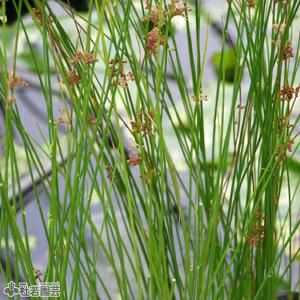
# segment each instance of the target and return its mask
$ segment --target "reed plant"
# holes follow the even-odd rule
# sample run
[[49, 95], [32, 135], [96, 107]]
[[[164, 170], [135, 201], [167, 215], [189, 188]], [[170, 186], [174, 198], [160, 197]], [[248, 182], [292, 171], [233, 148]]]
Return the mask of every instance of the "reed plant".
[[[299, 290], [299, 178], [299, 95], [300, 91], [299, 60], [299, 0], [281, 1], [258, 1], [226, 0], [226, 17], [219, 22], [222, 26], [219, 50], [218, 75], [209, 86], [205, 80], [207, 63], [211, 54], [207, 52], [212, 20], [200, 1], [114, 1], [91, 1], [89, 13], [79, 16], [65, 5], [69, 27], [64, 26], [67, 17], [56, 17], [50, 2], [38, 0], [34, 9], [28, 6], [33, 22], [26, 23], [20, 16], [13, 28], [3, 24], [1, 28], [0, 63], [0, 96], [5, 118], [4, 150], [0, 172], [0, 194], [1, 202], [0, 223], [2, 263], [0, 267], [3, 283], [24, 281], [33, 286], [40, 282], [60, 282], [60, 299], [276, 299], [277, 292]], [[29, 133], [22, 118], [17, 90], [21, 86], [28, 91], [33, 88], [19, 73], [20, 38], [26, 42], [41, 93], [40, 101], [44, 102], [47, 118], [47, 132], [41, 133], [43, 142], [36, 141]], [[47, 259], [43, 269], [37, 269], [30, 245], [28, 227], [30, 221], [42, 228], [48, 248]], [[26, 202], [22, 187], [23, 172], [18, 158], [19, 148], [15, 140], [16, 133], [20, 137], [26, 169], [39, 213], [36, 220], [28, 217]], [[229, 47], [234, 57], [232, 84], [227, 84], [225, 56]], [[41, 42], [40, 60], [37, 56], [31, 38], [33, 30]], [[63, 108], [56, 118], [54, 88], [58, 93]], [[179, 21], [183, 26], [184, 38], [178, 39], [176, 25]], [[46, 209], [40, 192], [41, 186], [47, 200]], [[189, 50], [183, 56], [179, 49], [184, 46]], [[5, 1], [0, 4], [5, 12]]]

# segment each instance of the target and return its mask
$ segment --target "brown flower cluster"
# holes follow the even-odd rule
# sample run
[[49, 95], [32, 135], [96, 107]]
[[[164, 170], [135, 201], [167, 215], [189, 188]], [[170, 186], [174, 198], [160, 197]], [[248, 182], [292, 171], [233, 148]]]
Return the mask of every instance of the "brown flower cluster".
[[207, 94], [206, 94], [201, 90], [198, 96], [192, 96], [192, 100], [197, 104], [199, 104], [204, 101], [208, 101], [208, 98]]
[[125, 66], [127, 63], [126, 59], [121, 61], [119, 58], [114, 58], [116, 59], [111, 59], [109, 62], [109, 67], [112, 72], [112, 77], [114, 78], [112, 82], [113, 87], [114, 86], [119, 85], [123, 88], [128, 88], [128, 83], [129, 81], [133, 81], [135, 80], [134, 75], [132, 71], [130, 71], [126, 73], [124, 70]]
[[[34, 22], [35, 20], [41, 27], [43, 23], [43, 16], [42, 11], [37, 8], [32, 8], [33, 14], [34, 14], [33, 18]], [[52, 21], [53, 23], [53, 20], [51, 16], [47, 16], [46, 19], [47, 25], [49, 25]]]
[[147, 51], [151, 54], [154, 55], [157, 53], [158, 46], [160, 45], [164, 45], [165, 43], [165, 38], [163, 34], [161, 34], [158, 27], [154, 27], [151, 31], [147, 33], [146, 46]]
[[171, 15], [171, 17], [177, 16], [181, 16], [185, 18], [186, 17], [186, 13], [187, 11], [191, 11], [191, 9], [187, 6], [186, 1], [176, 0], [172, 0], [172, 3], [168, 5], [169, 11]]
[[142, 20], [146, 21], [150, 21], [154, 27], [147, 33], [146, 40], [146, 50], [152, 55], [156, 55], [157, 51], [159, 45], [165, 45], [166, 40], [162, 31], [162, 27], [175, 16], [179, 16], [186, 17], [186, 13], [190, 10], [186, 5], [186, 1], [176, 0], [172, 0], [171, 4], [167, 5], [167, 9], [163, 9], [161, 6], [157, 5], [151, 8], [150, 1], [146, 1], [145, 9], [149, 9], [149, 15]]
[[283, 131], [287, 129], [294, 128], [295, 126], [291, 124], [290, 125], [289, 117], [285, 116], [281, 118], [280, 118], [278, 122], [278, 126], [277, 131], [278, 135], [281, 135]]
[[22, 86], [23, 87], [28, 87], [30, 86], [28, 82], [22, 79], [21, 76], [18, 75], [11, 72], [9, 75], [8, 80], [8, 84], [9, 88], [13, 88]]
[[56, 121], [60, 124], [69, 124], [70, 122], [70, 121], [67, 111], [64, 109], [59, 109], [59, 115], [60, 113], [58, 120]]
[[287, 152], [292, 152], [292, 146], [294, 143], [294, 141], [297, 136], [297, 134], [294, 138], [290, 139], [288, 139], [286, 143], [278, 146], [276, 152], [276, 156], [278, 160], [279, 165], [280, 164], [286, 160]]
[[[149, 14], [148, 16], [144, 17], [143, 21], [149, 21], [153, 23], [154, 27], [159, 27], [163, 26], [166, 22], [167, 18], [167, 11], [162, 9], [158, 4], [150, 9]], [[146, 8], [150, 8], [147, 6], [146, 4]]]
[[129, 148], [129, 152], [128, 159], [127, 161], [129, 165], [134, 166], [138, 165], [140, 164], [142, 160], [142, 156], [141, 153], [142, 149], [138, 144], [137, 146], [139, 147], [131, 146]]
[[167, 9], [163, 9], [160, 5], [156, 5], [152, 7], [151, 8], [150, 1], [146, 1], [145, 9], [149, 9], [149, 15], [144, 18], [144, 21], [150, 21], [152, 22], [154, 26], [158, 26], [159, 27], [165, 25], [168, 20], [167, 17], [170, 16], [170, 20], [171, 19], [176, 16], [181, 16], [185, 18], [186, 16], [186, 12], [191, 10], [187, 5], [185, 0], [172, 0], [170, 4], [167, 5]]
[[86, 64], [94, 64], [98, 61], [95, 57], [94, 53], [90, 52], [85, 52], [77, 50], [72, 60], [71, 59], [71, 64], [75, 65], [79, 63], [80, 62], [84, 62]]
[[273, 41], [272, 41], [278, 51], [282, 52], [282, 57], [283, 61], [284, 61], [292, 57], [294, 57], [294, 50], [292, 46], [292, 42], [290, 41], [287, 42], [286, 46], [281, 46], [281, 36], [285, 33], [286, 29], [286, 24], [284, 20], [283, 22], [279, 23], [274, 23], [272, 26], [272, 28], [277, 34], [278, 32], [278, 36], [277, 40]]
[[294, 99], [294, 100], [298, 97], [300, 90], [300, 83], [298, 86], [294, 88], [295, 87], [286, 86], [280, 89], [280, 96], [282, 101], [290, 101]]
[[283, 53], [283, 60], [286, 60], [292, 57], [294, 57], [294, 48], [293, 50], [292, 45], [290, 41], [289, 41], [285, 47], [284, 46]]
[[[129, 148], [130, 153], [127, 161], [130, 166], [136, 166], [141, 164], [142, 160], [142, 150], [145, 157], [148, 157], [147, 153], [146, 153], [140, 145], [137, 145], [137, 148], [133, 147]], [[160, 173], [155, 167], [151, 161], [150, 159], [146, 159], [145, 161], [144, 159], [145, 165], [145, 170], [141, 172], [144, 173], [140, 176], [145, 180], [146, 184], [149, 185], [152, 177], [154, 176], [158, 176]]]
[[67, 77], [69, 82], [73, 85], [77, 85], [79, 84], [81, 80], [79, 75], [75, 69], [71, 70], [69, 73], [68, 71]]
[[[294, 50], [292, 46], [292, 43], [289, 41], [285, 47], [283, 48], [282, 53], [282, 60], [284, 61], [289, 59], [290, 58], [294, 57]], [[281, 51], [281, 45], [280, 39], [272, 42], [274, 43], [274, 44], [277, 50], [277, 51]]]
[[8, 88], [12, 90], [10, 94], [7, 97], [5, 104], [5, 108], [8, 109], [12, 104], [16, 102], [16, 98], [14, 94], [13, 89], [17, 87], [29, 87], [30, 85], [27, 81], [23, 80], [20, 75], [15, 74], [12, 72], [10, 72], [8, 78]]
[[142, 159], [140, 158], [142, 157], [138, 156], [129, 155], [128, 163], [132, 166], [135, 166], [140, 164]]
[[141, 173], [140, 177], [141, 177], [148, 187], [151, 182], [151, 179], [157, 177], [155, 176], [159, 176], [160, 172], [157, 167], [157, 165], [154, 165], [149, 155], [143, 146], [139, 144], [134, 143], [134, 145], [133, 145], [128, 148], [129, 152], [127, 163], [131, 166], [133, 166], [142, 165], [140, 169]]
[[257, 210], [255, 215], [254, 220], [250, 228], [250, 232], [249, 233], [246, 237], [246, 242], [252, 246], [258, 248], [261, 243], [265, 237], [265, 233], [266, 229], [265, 225], [261, 225], [265, 222], [265, 216], [259, 211], [261, 210]]
[[247, 6], [250, 8], [255, 8], [257, 4], [257, 0], [247, 0]]
[[145, 9], [150, 9], [151, 5], [151, 0], [146, 0], [145, 3]]
[[144, 137], [148, 134], [152, 134], [153, 136], [155, 135], [154, 130], [153, 124], [154, 124], [153, 116], [153, 112], [141, 112], [136, 115], [136, 120], [138, 121], [131, 121], [132, 131], [135, 133], [140, 133], [142, 137]]
[[284, 34], [286, 27], [286, 23], [282, 22], [283, 23], [274, 23], [272, 26], [273, 30], [278, 33], [282, 35]]

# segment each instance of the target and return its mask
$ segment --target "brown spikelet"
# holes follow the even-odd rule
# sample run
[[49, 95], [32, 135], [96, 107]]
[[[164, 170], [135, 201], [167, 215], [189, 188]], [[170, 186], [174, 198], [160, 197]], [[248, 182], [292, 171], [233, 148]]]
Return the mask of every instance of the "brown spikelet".
[[160, 34], [158, 27], [154, 27], [147, 35], [146, 44], [146, 50], [151, 54], [155, 55], [157, 52], [158, 46], [160, 45], [164, 45], [165, 41], [164, 35]]

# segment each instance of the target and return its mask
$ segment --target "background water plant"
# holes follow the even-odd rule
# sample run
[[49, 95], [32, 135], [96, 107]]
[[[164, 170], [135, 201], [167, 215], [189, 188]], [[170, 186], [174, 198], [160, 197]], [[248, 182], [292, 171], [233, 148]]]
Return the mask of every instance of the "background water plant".
[[[92, 1], [88, 14], [80, 15], [63, 5], [67, 16], [58, 17], [52, 2], [40, 1], [30, 12], [32, 20], [26, 22], [20, 18], [12, 28], [2, 24], [0, 54], [0, 93], [5, 129], [0, 174], [1, 215], [0, 222], [2, 260], [0, 267], [3, 287], [11, 280], [32, 285], [41, 282], [60, 282], [61, 299], [274, 299], [279, 290], [299, 290], [299, 98], [300, 89], [299, 62], [299, 1], [227, 1], [223, 22], [211, 20], [200, 1]], [[20, 90], [34, 90], [37, 86], [41, 92], [39, 98], [29, 100], [42, 102], [47, 113], [45, 130], [40, 129], [40, 139], [36, 140], [28, 131], [20, 109]], [[209, 84], [206, 79], [207, 64], [214, 53], [208, 53], [211, 21], [221, 27], [221, 43], [215, 46], [218, 78]], [[31, 235], [27, 229], [33, 221], [45, 237], [47, 263], [36, 267]], [[27, 216], [27, 200], [22, 179], [24, 173], [29, 174], [27, 185], [36, 198], [32, 203], [37, 209], [36, 221]], [[24, 69], [34, 70], [36, 75], [26, 81]], [[228, 47], [235, 61], [227, 69]], [[178, 24], [182, 25], [184, 37], [178, 38]], [[229, 70], [232, 84], [225, 81]]]

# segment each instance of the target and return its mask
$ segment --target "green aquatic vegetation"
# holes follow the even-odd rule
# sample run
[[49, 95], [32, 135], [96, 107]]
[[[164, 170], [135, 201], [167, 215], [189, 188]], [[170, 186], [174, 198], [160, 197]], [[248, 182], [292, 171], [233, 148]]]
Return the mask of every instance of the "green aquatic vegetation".
[[[224, 70], [224, 79], [225, 81], [232, 82], [234, 81], [234, 72], [236, 68], [236, 54], [234, 49], [230, 48], [231, 49], [226, 50], [222, 53], [219, 52], [215, 53], [212, 59], [212, 62], [215, 67], [217, 73], [220, 78], [222, 78], [222, 75], [223, 71], [221, 70]], [[220, 70], [220, 63], [223, 56], [223, 58], [222, 65]]]
[[[299, 266], [299, 117], [299, 41], [295, 37], [299, 0], [283, 1], [227, 1], [216, 56], [209, 51], [211, 28], [209, 17], [200, 1], [104, 1], [93, 1], [88, 13], [81, 15], [69, 11], [69, 17], [56, 17], [49, 2], [41, 1], [32, 12], [33, 23], [24, 24], [21, 18], [11, 29], [2, 24], [0, 52], [0, 94], [5, 113], [5, 132], [0, 173], [0, 212], [1, 254], [6, 264], [0, 264], [0, 276], [6, 286], [10, 281], [22, 281], [32, 285], [42, 282], [59, 282], [61, 299], [274, 299], [280, 288], [290, 292], [299, 288], [298, 270]], [[25, 66], [35, 72], [46, 114], [46, 130], [39, 129], [42, 143], [30, 135], [22, 118], [20, 86], [28, 94], [34, 88], [22, 77]], [[14, 130], [20, 135], [23, 156], [39, 221], [28, 215], [27, 201], [22, 189], [23, 168], [20, 164], [20, 149], [14, 141]], [[34, 221], [41, 231], [48, 250], [43, 269], [37, 270], [37, 257], [33, 256], [32, 237], [28, 226]], [[205, 79], [212, 60], [219, 74], [209, 85]], [[228, 38], [229, 24], [236, 34], [235, 38]], [[174, 23], [180, 18], [180, 29], [175, 30]], [[228, 39], [235, 45], [228, 51]], [[57, 107], [57, 94], [62, 104]], [[231, 83], [224, 81], [230, 76]], [[13, 256], [14, 264], [9, 263]]]

